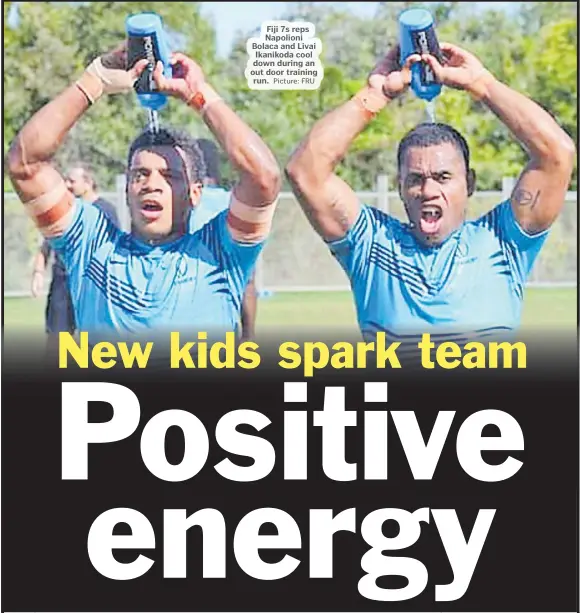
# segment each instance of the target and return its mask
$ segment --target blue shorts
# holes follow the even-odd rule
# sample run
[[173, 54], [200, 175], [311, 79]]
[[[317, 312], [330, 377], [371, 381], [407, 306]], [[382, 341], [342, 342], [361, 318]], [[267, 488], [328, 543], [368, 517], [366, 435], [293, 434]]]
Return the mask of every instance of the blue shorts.
[[52, 279], [47, 299], [45, 314], [46, 322], [46, 334], [57, 334], [60, 332], [67, 332], [74, 333], [75, 328], [74, 313], [66, 277], [59, 275], [55, 275]]

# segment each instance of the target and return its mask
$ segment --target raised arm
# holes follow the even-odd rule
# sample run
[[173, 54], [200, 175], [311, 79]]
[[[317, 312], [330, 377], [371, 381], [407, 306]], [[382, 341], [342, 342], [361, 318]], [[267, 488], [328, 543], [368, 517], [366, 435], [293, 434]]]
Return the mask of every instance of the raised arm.
[[[146, 60], [137, 64], [131, 72], [124, 72], [125, 48], [123, 45], [113, 52], [95, 60], [87, 69], [78, 81], [68, 87], [55, 98], [35, 113], [19, 132], [10, 147], [7, 159], [7, 169], [13, 184], [28, 213], [46, 238], [58, 237], [66, 230], [72, 218], [72, 206], [75, 197], [67, 190], [64, 179], [51, 163], [52, 158], [73, 126], [96, 100], [104, 93], [113, 93], [119, 91], [131, 91], [132, 85], [139, 74], [147, 64]], [[122, 70], [114, 68], [123, 66]]]
[[49, 238], [61, 235], [70, 222], [71, 210], [74, 197], [67, 189], [63, 178], [51, 163], [52, 158], [72, 127], [88, 108], [89, 103], [83, 92], [75, 85], [71, 85], [54, 99], [35, 113], [19, 132], [10, 147], [7, 159], [7, 170], [13, 184], [28, 213], [44, 236]]
[[199, 113], [222, 147], [232, 165], [238, 172], [240, 177], [232, 191], [232, 199], [228, 216], [228, 228], [234, 239], [243, 242], [257, 242], [263, 239], [269, 232], [277, 199], [281, 184], [281, 175], [279, 167], [273, 154], [263, 141], [226, 103], [206, 81], [201, 68], [190, 58], [180, 53], [174, 53], [172, 57], [173, 77], [168, 79], [163, 76], [160, 64], [154, 74], [159, 90], [179, 98]]
[[535, 102], [496, 79], [472, 54], [454, 45], [442, 43], [441, 48], [448, 60], [445, 66], [441, 66], [433, 56], [423, 58], [430, 64], [439, 80], [445, 85], [466, 91], [486, 105], [507, 127], [528, 153], [529, 161], [520, 176], [511, 196], [511, 205], [520, 226], [529, 234], [537, 234], [547, 229], [555, 220], [562, 209], [574, 166], [576, 155], [574, 142], [549, 114]]
[[399, 69], [399, 49], [396, 45], [373, 70], [366, 85], [349, 100], [319, 120], [293, 154], [287, 164], [285, 171], [294, 192], [314, 229], [326, 240], [342, 238], [356, 220], [360, 205], [352, 188], [335, 174], [335, 169], [356, 137], [384, 106], [405, 91], [411, 81], [410, 65], [420, 60], [419, 56], [410, 56], [403, 69]]

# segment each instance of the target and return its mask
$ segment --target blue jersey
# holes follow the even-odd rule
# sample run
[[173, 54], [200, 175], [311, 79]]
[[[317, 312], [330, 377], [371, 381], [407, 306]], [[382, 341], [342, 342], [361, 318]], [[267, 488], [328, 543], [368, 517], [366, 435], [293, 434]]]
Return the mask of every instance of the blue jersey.
[[233, 240], [226, 225], [226, 212], [217, 215], [199, 231], [185, 235], [167, 244], [151, 246], [120, 230], [96, 207], [83, 206], [76, 201], [74, 219], [62, 237], [50, 240], [51, 245], [61, 256], [67, 270], [77, 326], [80, 331], [97, 331], [106, 335], [146, 334], [151, 330], [234, 331], [237, 327], [244, 288], [263, 244], [242, 244]]
[[231, 192], [219, 187], [203, 186], [200, 200], [197, 206], [190, 212], [188, 220], [188, 232], [193, 233], [203, 227], [209, 221], [223, 211], [229, 208], [231, 196]]
[[505, 201], [475, 221], [466, 222], [439, 246], [427, 248], [416, 241], [408, 225], [377, 209], [363, 205], [354, 224], [344, 238], [329, 243], [331, 251], [347, 273], [353, 290], [359, 325], [364, 336], [372, 337], [381, 330], [392, 338], [417, 338], [420, 333], [430, 333], [435, 341], [438, 334], [458, 342], [467, 334], [468, 338], [497, 334], [516, 329], [520, 322], [525, 281], [547, 236], [547, 231], [533, 236], [523, 231], [514, 216], [510, 202]]

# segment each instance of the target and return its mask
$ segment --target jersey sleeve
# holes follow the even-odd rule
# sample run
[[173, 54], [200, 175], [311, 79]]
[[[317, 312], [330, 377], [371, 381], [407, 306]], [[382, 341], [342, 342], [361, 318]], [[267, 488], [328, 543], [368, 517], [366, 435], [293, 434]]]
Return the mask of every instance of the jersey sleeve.
[[229, 278], [237, 295], [242, 295], [254, 269], [257, 259], [265, 244], [265, 240], [257, 243], [241, 243], [233, 239], [227, 226], [227, 210], [223, 210], [201, 229], [202, 239], [206, 244]]
[[117, 211], [117, 209], [113, 203], [103, 198], [98, 198], [94, 203], [94, 205], [101, 209], [108, 218], [118, 227], [120, 227], [120, 220]]
[[84, 273], [96, 250], [106, 242], [111, 240], [116, 231], [114, 224], [98, 207], [89, 205], [77, 198], [74, 204], [73, 219], [63, 234], [59, 237], [47, 239], [49, 245], [60, 257], [71, 283], [72, 288], [79, 285]]
[[498, 205], [482, 218], [497, 236], [515, 279], [517, 283], [524, 286], [537, 258], [548, 236], [549, 230], [534, 234], [527, 233], [521, 226], [515, 216], [510, 201], [506, 200]]
[[188, 233], [192, 234], [201, 228], [212, 219], [223, 211], [228, 209], [231, 199], [231, 192], [219, 189], [204, 187], [202, 190], [200, 201], [190, 212], [188, 220]]
[[362, 204], [358, 216], [354, 223], [343, 238], [326, 242], [332, 254], [337, 260], [345, 271], [350, 279], [359, 278], [365, 275], [368, 269], [370, 252], [372, 244], [376, 231], [376, 220], [370, 209], [367, 205]]

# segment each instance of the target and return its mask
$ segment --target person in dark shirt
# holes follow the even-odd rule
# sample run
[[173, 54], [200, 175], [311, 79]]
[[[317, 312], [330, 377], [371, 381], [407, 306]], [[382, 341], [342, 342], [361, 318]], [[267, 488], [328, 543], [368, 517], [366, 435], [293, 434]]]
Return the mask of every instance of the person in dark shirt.
[[65, 179], [67, 187], [75, 196], [98, 207], [119, 227], [119, 221], [115, 205], [98, 195], [98, 187], [92, 170], [87, 166], [83, 164], [76, 164], [70, 168], [69, 172], [66, 174]]
[[[64, 331], [73, 334], [76, 328], [73, 307], [68, 286], [66, 271], [61, 260], [44, 239], [34, 261], [31, 289], [33, 297], [38, 297], [42, 292], [44, 284], [44, 277], [51, 254], [53, 255], [52, 278], [48, 293], [45, 314], [45, 328], [49, 344], [57, 343], [59, 332]], [[96, 181], [90, 168], [83, 164], [74, 164], [66, 175], [66, 186], [74, 195], [99, 208], [119, 227], [120, 223], [115, 205], [98, 195]]]

